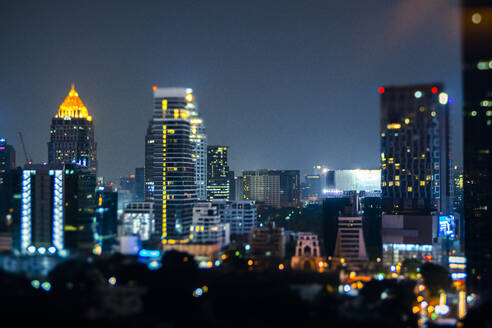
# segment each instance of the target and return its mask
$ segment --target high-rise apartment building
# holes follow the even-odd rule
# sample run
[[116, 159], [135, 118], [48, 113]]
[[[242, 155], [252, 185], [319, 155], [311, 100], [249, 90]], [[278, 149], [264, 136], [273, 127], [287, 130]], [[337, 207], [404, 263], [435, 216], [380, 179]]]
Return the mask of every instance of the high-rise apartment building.
[[4, 138], [0, 138], [0, 231], [4, 230], [5, 226], [7, 222], [7, 215], [11, 214], [11, 208], [13, 208], [13, 203], [14, 185], [12, 182], [12, 174], [11, 170], [15, 169], [15, 152], [13, 147], [7, 143]]
[[230, 198], [230, 178], [228, 162], [228, 146], [211, 145], [207, 147], [207, 196], [208, 200], [222, 199], [229, 200]]
[[146, 139], [146, 165], [145, 170], [146, 184], [152, 192], [154, 207], [156, 230], [163, 244], [174, 243], [188, 243], [190, 228], [192, 221], [192, 214], [193, 204], [197, 198], [197, 190], [195, 180], [195, 164], [193, 160], [193, 146], [190, 139], [191, 133], [191, 114], [194, 98], [191, 89], [179, 88], [160, 88], [154, 87], [154, 106], [153, 115], [148, 127]]
[[444, 91], [443, 85], [439, 83], [422, 85], [381, 87], [379, 91], [381, 95], [381, 167], [382, 211], [391, 214], [409, 213], [430, 215], [434, 211], [445, 213], [449, 210], [448, 198], [450, 190], [449, 177], [450, 162], [449, 141], [449, 115], [448, 96]]
[[50, 254], [79, 251], [91, 251], [94, 246], [94, 237], [96, 220], [94, 210], [95, 210], [94, 195], [96, 184], [95, 174], [87, 168], [71, 164], [33, 164], [26, 165], [22, 173], [21, 226], [21, 240], [20, 251], [25, 254]]
[[300, 203], [300, 174], [299, 170], [254, 170], [250, 171], [243, 171], [243, 177], [244, 181], [243, 190], [245, 199], [254, 200], [261, 206], [278, 208], [285, 207], [297, 207]]
[[145, 200], [145, 184], [144, 171], [145, 171], [143, 167], [140, 167], [135, 169], [135, 179], [134, 200], [138, 202], [141, 202]]
[[52, 120], [50, 131], [50, 141], [48, 144], [48, 162], [51, 164], [76, 164], [88, 167], [92, 172], [96, 173], [97, 169], [97, 158], [96, 154], [97, 146], [94, 137], [94, 130], [92, 118], [89, 114], [87, 108], [83, 103], [73, 85], [72, 88], [63, 102], [60, 106], [56, 115]]
[[464, 153], [464, 180], [465, 252], [467, 260], [467, 287], [472, 291], [492, 290], [492, 165], [491, 161], [492, 151], [492, 36], [491, 32], [492, 24], [492, 3], [487, 0], [462, 0], [461, 28], [462, 42], [462, 64], [464, 100], [463, 116], [464, 126], [464, 141], [463, 145]]
[[155, 222], [152, 202], [133, 202], [127, 204], [121, 217], [118, 234], [120, 236], [130, 236], [134, 235], [138, 236], [140, 241], [146, 241], [150, 240], [155, 231]]
[[200, 200], [207, 200], [207, 147], [208, 141], [203, 118], [201, 118], [195, 104], [189, 103], [191, 117], [190, 121], [191, 125], [191, 133], [190, 138], [192, 145], [192, 157], [195, 164], [195, 180], [197, 188], [197, 198]]
[[280, 208], [280, 176], [277, 174], [270, 174], [270, 170], [255, 170], [251, 171], [243, 171], [245, 199], [254, 200], [260, 206]]

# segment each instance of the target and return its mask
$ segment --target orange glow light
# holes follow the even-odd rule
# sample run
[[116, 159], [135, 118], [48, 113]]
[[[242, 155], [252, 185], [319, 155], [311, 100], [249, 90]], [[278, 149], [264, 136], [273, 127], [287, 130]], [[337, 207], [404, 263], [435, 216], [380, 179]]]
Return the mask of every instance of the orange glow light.
[[186, 101], [191, 102], [192, 102], [194, 98], [193, 94], [187, 94], [185, 97]]
[[156, 91], [157, 90], [157, 86], [155, 85], [153, 86], [152, 87], [153, 91]]

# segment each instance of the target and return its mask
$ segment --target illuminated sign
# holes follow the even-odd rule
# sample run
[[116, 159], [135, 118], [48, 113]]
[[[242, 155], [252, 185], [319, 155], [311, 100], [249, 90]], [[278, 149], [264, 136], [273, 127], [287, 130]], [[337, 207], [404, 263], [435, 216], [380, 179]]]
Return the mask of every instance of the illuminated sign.
[[455, 231], [455, 219], [454, 215], [450, 215], [446, 216], [439, 216], [439, 237], [447, 237], [453, 240], [456, 236]]

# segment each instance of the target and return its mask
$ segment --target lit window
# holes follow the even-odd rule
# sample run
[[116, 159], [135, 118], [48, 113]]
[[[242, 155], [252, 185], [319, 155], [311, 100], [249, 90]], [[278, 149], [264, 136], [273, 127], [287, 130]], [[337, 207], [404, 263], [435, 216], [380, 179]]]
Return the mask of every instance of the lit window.
[[480, 14], [480, 13], [477, 12], [472, 15], [472, 22], [475, 24], [480, 24], [482, 20], [482, 18]]
[[472, 111], [471, 114], [471, 116], [475, 117], [476, 115], [477, 117], [477, 112], [476, 111]]
[[435, 117], [436, 116], [436, 112], [434, 111], [432, 111], [431, 114], [432, 117]]
[[408, 189], [408, 192], [412, 192], [413, 188], [412, 187], [408, 187], [407, 191]]

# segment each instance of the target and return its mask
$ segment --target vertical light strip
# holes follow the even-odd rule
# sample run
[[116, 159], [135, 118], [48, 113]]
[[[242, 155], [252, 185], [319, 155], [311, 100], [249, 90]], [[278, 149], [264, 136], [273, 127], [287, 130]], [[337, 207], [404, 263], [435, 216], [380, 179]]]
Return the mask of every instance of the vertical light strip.
[[53, 234], [52, 241], [53, 239], [53, 244], [56, 248], [58, 252], [64, 249], [64, 233], [63, 210], [63, 170], [55, 170], [54, 172], [53, 211]]
[[27, 248], [31, 245], [32, 235], [31, 227], [32, 213], [31, 183], [31, 174], [36, 171], [28, 170], [23, 170], [22, 191], [22, 203], [21, 226], [21, 253], [27, 253]]
[[[167, 206], [166, 177], [166, 163], [167, 129], [166, 125], [163, 125], [162, 136], [162, 154], [163, 158], [162, 163], [162, 218], [162, 232], [161, 239], [167, 239]], [[166, 117], [166, 113], [168, 102], [165, 98], [162, 102], [162, 113], [164, 120]]]

